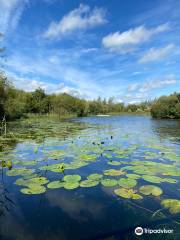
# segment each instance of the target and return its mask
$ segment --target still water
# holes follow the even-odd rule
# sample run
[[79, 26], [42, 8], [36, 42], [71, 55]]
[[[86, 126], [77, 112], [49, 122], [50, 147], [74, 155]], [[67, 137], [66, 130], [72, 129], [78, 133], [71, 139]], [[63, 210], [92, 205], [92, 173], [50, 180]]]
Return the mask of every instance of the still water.
[[[120, 239], [124, 240], [138, 239], [180, 239], [180, 191], [180, 121], [170, 120], [153, 120], [147, 116], [113, 116], [111, 117], [90, 117], [74, 119], [64, 122], [43, 120], [33, 121], [28, 120], [11, 124], [11, 129], [18, 134], [18, 141], [4, 148], [0, 155], [0, 159], [13, 167], [5, 167], [1, 169], [0, 200], [0, 239], [5, 240], [67, 240]], [[154, 229], [173, 229], [174, 234], [144, 234], [139, 238], [133, 233], [136, 226]], [[168, 200], [173, 198], [173, 204]]]

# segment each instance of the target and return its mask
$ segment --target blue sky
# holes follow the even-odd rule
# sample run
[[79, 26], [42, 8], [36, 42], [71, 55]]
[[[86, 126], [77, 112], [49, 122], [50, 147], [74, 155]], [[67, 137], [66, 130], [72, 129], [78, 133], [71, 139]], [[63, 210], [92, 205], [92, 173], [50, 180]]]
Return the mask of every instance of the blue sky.
[[48, 93], [55, 93], [64, 92], [87, 99], [93, 99], [99, 96], [103, 98], [114, 97], [115, 101], [122, 101], [128, 103], [138, 102], [174, 92], [180, 90], [180, 13], [180, 1], [176, 0], [118, 0], [90, 0], [86, 1], [68, 0], [0, 0], [0, 32], [4, 33], [4, 38], [0, 43], [6, 47], [6, 61], [3, 60], [3, 65], [10, 79], [16, 87], [28, 91], [32, 91], [39, 87], [43, 88]]

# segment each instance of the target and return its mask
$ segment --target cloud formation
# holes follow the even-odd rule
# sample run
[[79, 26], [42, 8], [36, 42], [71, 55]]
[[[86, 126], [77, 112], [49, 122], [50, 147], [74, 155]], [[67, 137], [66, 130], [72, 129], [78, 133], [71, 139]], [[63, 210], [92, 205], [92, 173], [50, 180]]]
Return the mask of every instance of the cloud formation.
[[149, 50], [140, 58], [139, 63], [145, 63], [158, 60], [163, 58], [169, 54], [174, 47], [174, 45], [172, 44], [170, 44], [165, 47], [161, 48], [152, 48]]
[[27, 0], [0, 0], [0, 32], [5, 33], [9, 28], [14, 29], [17, 25], [19, 21], [24, 8], [26, 3], [29, 1]]
[[150, 90], [164, 87], [171, 85], [176, 84], [177, 81], [176, 80], [175, 76], [172, 74], [165, 76], [159, 79], [155, 79], [141, 83], [130, 84], [128, 87], [128, 91], [130, 92], [137, 91], [142, 93], [150, 91]]
[[81, 5], [77, 8], [71, 11], [66, 15], [58, 22], [52, 21], [50, 24], [48, 28], [43, 35], [46, 38], [55, 38], [60, 37], [64, 35], [69, 34], [77, 30], [90, 28], [104, 24], [107, 20], [105, 18], [105, 13], [104, 9], [100, 8], [96, 8], [92, 9], [87, 5], [79, 4]]
[[102, 39], [102, 43], [104, 47], [114, 52], [123, 53], [127, 53], [133, 51], [135, 47], [136, 46], [149, 40], [155, 35], [162, 32], [169, 30], [169, 24], [166, 23], [158, 26], [154, 28], [147, 28], [144, 26], [140, 26], [121, 33], [119, 32], [112, 33], [106, 36]]

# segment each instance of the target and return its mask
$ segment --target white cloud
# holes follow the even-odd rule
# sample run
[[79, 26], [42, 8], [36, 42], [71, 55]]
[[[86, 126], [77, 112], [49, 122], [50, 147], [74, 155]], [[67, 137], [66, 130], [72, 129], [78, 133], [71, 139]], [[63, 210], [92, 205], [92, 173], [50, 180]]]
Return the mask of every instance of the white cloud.
[[139, 63], [145, 63], [158, 60], [163, 58], [169, 54], [174, 47], [174, 45], [172, 44], [170, 44], [165, 47], [161, 48], [152, 48], [148, 51], [140, 58]]
[[[74, 95], [83, 97], [87, 99], [93, 98], [103, 94], [103, 91], [99, 84], [93, 80], [93, 76], [88, 72], [82, 70], [75, 66], [73, 66], [69, 63], [64, 63], [64, 59], [63, 59], [57, 55], [50, 55], [49, 58], [46, 50], [45, 52], [46, 57], [43, 56], [39, 58], [38, 57], [34, 63], [34, 58], [17, 55], [13, 57], [9, 57], [8, 61], [5, 63], [6, 71], [10, 70], [10, 71], [14, 73], [14, 77], [12, 79], [12, 75], [8, 74], [11, 78], [14, 85], [19, 88], [28, 91], [32, 91], [39, 87], [43, 88], [47, 93], [65, 92]], [[42, 81], [43, 78], [47, 81]], [[64, 83], [64, 85], [61, 84]]]
[[159, 33], [169, 30], [169, 24], [166, 23], [158, 26], [154, 28], [147, 28], [144, 26], [140, 26], [121, 33], [119, 32], [112, 33], [106, 36], [102, 39], [102, 43], [104, 47], [112, 51], [120, 53], [127, 53], [133, 51], [135, 46], [142, 43], [146, 42], [153, 36]]
[[25, 5], [28, 1], [29, 0], [0, 0], [0, 32], [6, 33], [5, 32], [10, 29], [14, 29], [17, 25], [19, 21]]
[[153, 79], [149, 81], [147, 81], [143, 83], [138, 83], [130, 84], [128, 87], [128, 92], [132, 92], [136, 91], [140, 93], [143, 93], [148, 92], [153, 89], [156, 89], [165, 87], [171, 85], [176, 84], [177, 81], [176, 80], [175, 76], [172, 74], [165, 76], [159, 79]]
[[44, 37], [49, 38], [56, 38], [73, 32], [77, 30], [90, 28], [93, 27], [103, 24], [106, 22], [105, 15], [105, 11], [101, 8], [95, 8], [91, 10], [89, 6], [81, 4], [80, 4], [79, 8], [77, 8], [73, 10], [66, 15], [58, 22], [52, 21], [49, 26], [47, 30], [43, 35]]

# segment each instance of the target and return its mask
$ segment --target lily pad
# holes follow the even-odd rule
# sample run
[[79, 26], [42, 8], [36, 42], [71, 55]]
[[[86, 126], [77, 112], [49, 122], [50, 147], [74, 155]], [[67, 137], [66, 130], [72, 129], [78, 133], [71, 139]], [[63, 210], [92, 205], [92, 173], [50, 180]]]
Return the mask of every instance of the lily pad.
[[111, 169], [106, 170], [104, 171], [104, 175], [113, 176], [119, 176], [125, 174], [125, 172], [121, 170]]
[[46, 192], [46, 188], [43, 186], [35, 185], [31, 185], [27, 188], [24, 188], [20, 190], [22, 193], [30, 195], [37, 194], [41, 194]]
[[65, 182], [64, 184], [64, 188], [68, 190], [71, 190], [79, 187], [79, 182]]
[[141, 176], [137, 174], [126, 174], [126, 177], [134, 179], [138, 179], [142, 177]]
[[115, 194], [121, 197], [129, 199], [142, 199], [142, 196], [138, 194], [134, 191], [132, 190], [134, 189], [119, 188], [114, 190]]
[[88, 179], [80, 182], [80, 187], [90, 187], [97, 186], [99, 183], [99, 181], [91, 180], [92, 179]]
[[152, 185], [146, 185], [141, 187], [140, 188], [139, 190], [140, 192], [141, 193], [145, 195], [148, 195], [159, 196], [163, 193], [162, 189], [156, 186]]
[[121, 165], [121, 162], [117, 161], [108, 161], [109, 166], [110, 165], [112, 165], [116, 166]]
[[114, 179], [103, 179], [102, 181], [101, 179], [101, 184], [106, 187], [112, 187], [117, 185], [118, 183], [118, 181]]
[[54, 189], [64, 187], [64, 182], [62, 181], [53, 181], [51, 182], [46, 186], [50, 189]]
[[161, 201], [161, 205], [165, 208], [169, 209], [169, 210], [171, 214], [175, 214], [180, 213], [180, 200], [174, 199], [165, 199]]
[[49, 182], [49, 180], [47, 178], [43, 177], [35, 177], [33, 178], [27, 179], [21, 178], [16, 180], [15, 183], [17, 185], [21, 186], [25, 186], [29, 187], [29, 185], [35, 184], [39, 185], [43, 185]]
[[63, 180], [66, 182], [77, 182], [81, 180], [81, 176], [79, 175], [73, 174], [75, 175], [68, 175], [64, 176]]
[[120, 178], [118, 182], [119, 185], [124, 188], [132, 188], [137, 185], [137, 181], [135, 179], [129, 178]]
[[36, 171], [34, 169], [20, 168], [14, 168], [12, 169], [8, 171], [7, 171], [6, 175], [9, 176], [15, 176], [22, 175], [31, 174]]
[[96, 181], [97, 179], [97, 181], [101, 179], [102, 179], [103, 175], [101, 174], [93, 173], [95, 174], [90, 174], [87, 178], [87, 179], [94, 180]]
[[159, 183], [163, 182], [163, 179], [159, 177], [156, 176], [144, 175], [141, 177], [146, 181], [154, 183]]

